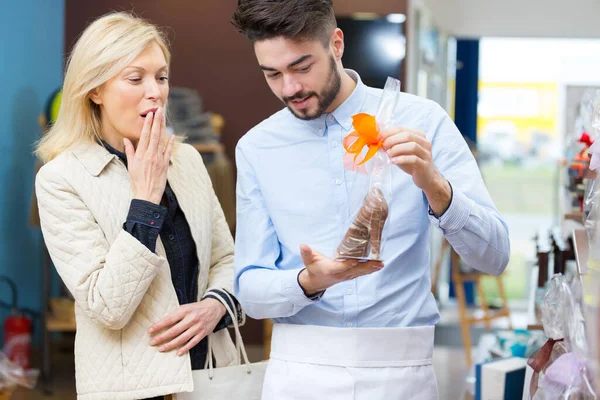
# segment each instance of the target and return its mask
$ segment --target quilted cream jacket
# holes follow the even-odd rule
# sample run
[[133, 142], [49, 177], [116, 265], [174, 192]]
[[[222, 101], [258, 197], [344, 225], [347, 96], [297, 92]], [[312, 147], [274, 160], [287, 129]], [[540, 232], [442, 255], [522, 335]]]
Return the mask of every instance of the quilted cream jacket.
[[[78, 400], [139, 399], [194, 390], [189, 355], [177, 357], [175, 352], [159, 353], [156, 348], [149, 345], [150, 338], [146, 331], [150, 325], [178, 308], [179, 304], [172, 282], [164, 248], [159, 237], [155, 255], [122, 228], [133, 196], [126, 167], [120, 160], [96, 143], [88, 143], [66, 151], [42, 167], [36, 178], [36, 190], [44, 239], [56, 269], [75, 299], [77, 331], [75, 345], [76, 380]], [[188, 221], [196, 246], [201, 269], [198, 278], [199, 298], [210, 288], [223, 288], [232, 292], [233, 278], [233, 240], [199, 153], [189, 145], [181, 144], [174, 154], [168, 172], [168, 180]], [[213, 334], [213, 345], [217, 365], [226, 366], [239, 363], [233, 343], [226, 329]]]

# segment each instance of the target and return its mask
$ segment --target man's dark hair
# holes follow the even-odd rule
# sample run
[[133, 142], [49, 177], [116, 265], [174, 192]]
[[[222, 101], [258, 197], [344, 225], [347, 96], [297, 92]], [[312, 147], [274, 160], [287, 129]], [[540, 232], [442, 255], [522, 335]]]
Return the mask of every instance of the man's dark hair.
[[332, 0], [239, 0], [237, 9], [232, 18], [232, 24], [252, 42], [279, 37], [283, 37], [298, 42], [309, 40], [319, 40], [326, 46], [333, 31], [337, 26], [333, 9]]

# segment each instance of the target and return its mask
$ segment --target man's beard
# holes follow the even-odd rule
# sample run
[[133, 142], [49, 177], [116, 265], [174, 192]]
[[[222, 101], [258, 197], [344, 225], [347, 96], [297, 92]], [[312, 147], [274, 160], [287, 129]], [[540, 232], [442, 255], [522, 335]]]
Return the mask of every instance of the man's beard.
[[[321, 93], [311, 92], [300, 92], [290, 97], [284, 97], [283, 102], [296, 117], [303, 120], [311, 120], [316, 119], [323, 115], [325, 112], [331, 105], [339, 93], [341, 86], [341, 77], [334, 58], [330, 56], [330, 71], [327, 79], [328, 85], [323, 89]], [[316, 97], [318, 103], [316, 110], [312, 112], [308, 109], [302, 110], [296, 110], [290, 104], [291, 101], [297, 99], [307, 99], [312, 96]]]

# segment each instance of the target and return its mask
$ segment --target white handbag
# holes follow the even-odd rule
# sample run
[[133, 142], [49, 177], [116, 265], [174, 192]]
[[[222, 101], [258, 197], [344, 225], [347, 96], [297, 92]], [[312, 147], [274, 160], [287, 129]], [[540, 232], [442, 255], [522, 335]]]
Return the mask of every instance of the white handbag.
[[211, 339], [211, 335], [208, 336], [208, 349], [205, 369], [192, 371], [194, 386], [194, 392], [188, 393], [179, 393], [172, 396], [176, 400], [261, 400], [263, 383], [267, 362], [250, 363], [242, 339], [237, 316], [222, 297], [214, 292], [210, 294], [217, 298], [225, 307], [232, 319], [235, 332], [236, 350], [243, 361], [240, 365], [218, 368], [213, 368], [213, 351]]

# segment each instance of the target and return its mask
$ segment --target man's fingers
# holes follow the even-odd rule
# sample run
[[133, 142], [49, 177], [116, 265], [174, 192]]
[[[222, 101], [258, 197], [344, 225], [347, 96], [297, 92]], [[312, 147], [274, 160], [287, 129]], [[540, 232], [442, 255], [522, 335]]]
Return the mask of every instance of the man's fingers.
[[392, 137], [399, 134], [403, 132], [411, 133], [417, 136], [423, 137], [424, 138], [426, 137], [425, 133], [419, 130], [402, 127], [393, 127], [384, 130], [380, 132], [381, 137], [385, 139]]
[[407, 142], [405, 143], [397, 144], [388, 150], [388, 154], [390, 158], [398, 157], [401, 156], [414, 155], [418, 157], [423, 160], [428, 161], [431, 157], [429, 152], [419, 144], [415, 142]]
[[357, 266], [347, 270], [345, 273], [346, 277], [346, 280], [351, 280], [361, 276], [368, 275], [372, 273], [376, 272], [380, 270], [384, 267], [383, 263], [380, 261], [367, 261], [369, 262], [359, 263]]
[[305, 266], [307, 266], [313, 263], [314, 261], [314, 253], [312, 249], [308, 246], [304, 244], [300, 244], [300, 252], [302, 260]]
[[358, 265], [361, 262], [357, 259], [347, 259], [345, 260], [332, 260], [328, 267], [328, 272], [333, 275], [343, 273]]
[[400, 168], [404, 168], [404, 170], [412, 175], [414, 168], [420, 168], [425, 165], [425, 161], [419, 157], [415, 155], [403, 155], [397, 156], [392, 158], [391, 160], [393, 164], [399, 166]]
[[381, 131], [380, 133], [380, 137], [384, 139], [395, 136], [403, 132], [408, 131], [408, 129], [401, 127], [393, 127]]
[[384, 141], [383, 146], [384, 150], [388, 150], [393, 147], [400, 144], [414, 142], [418, 144], [422, 147], [426, 149], [431, 150], [431, 143], [427, 140], [425, 136], [409, 131], [402, 131], [388, 137]]

